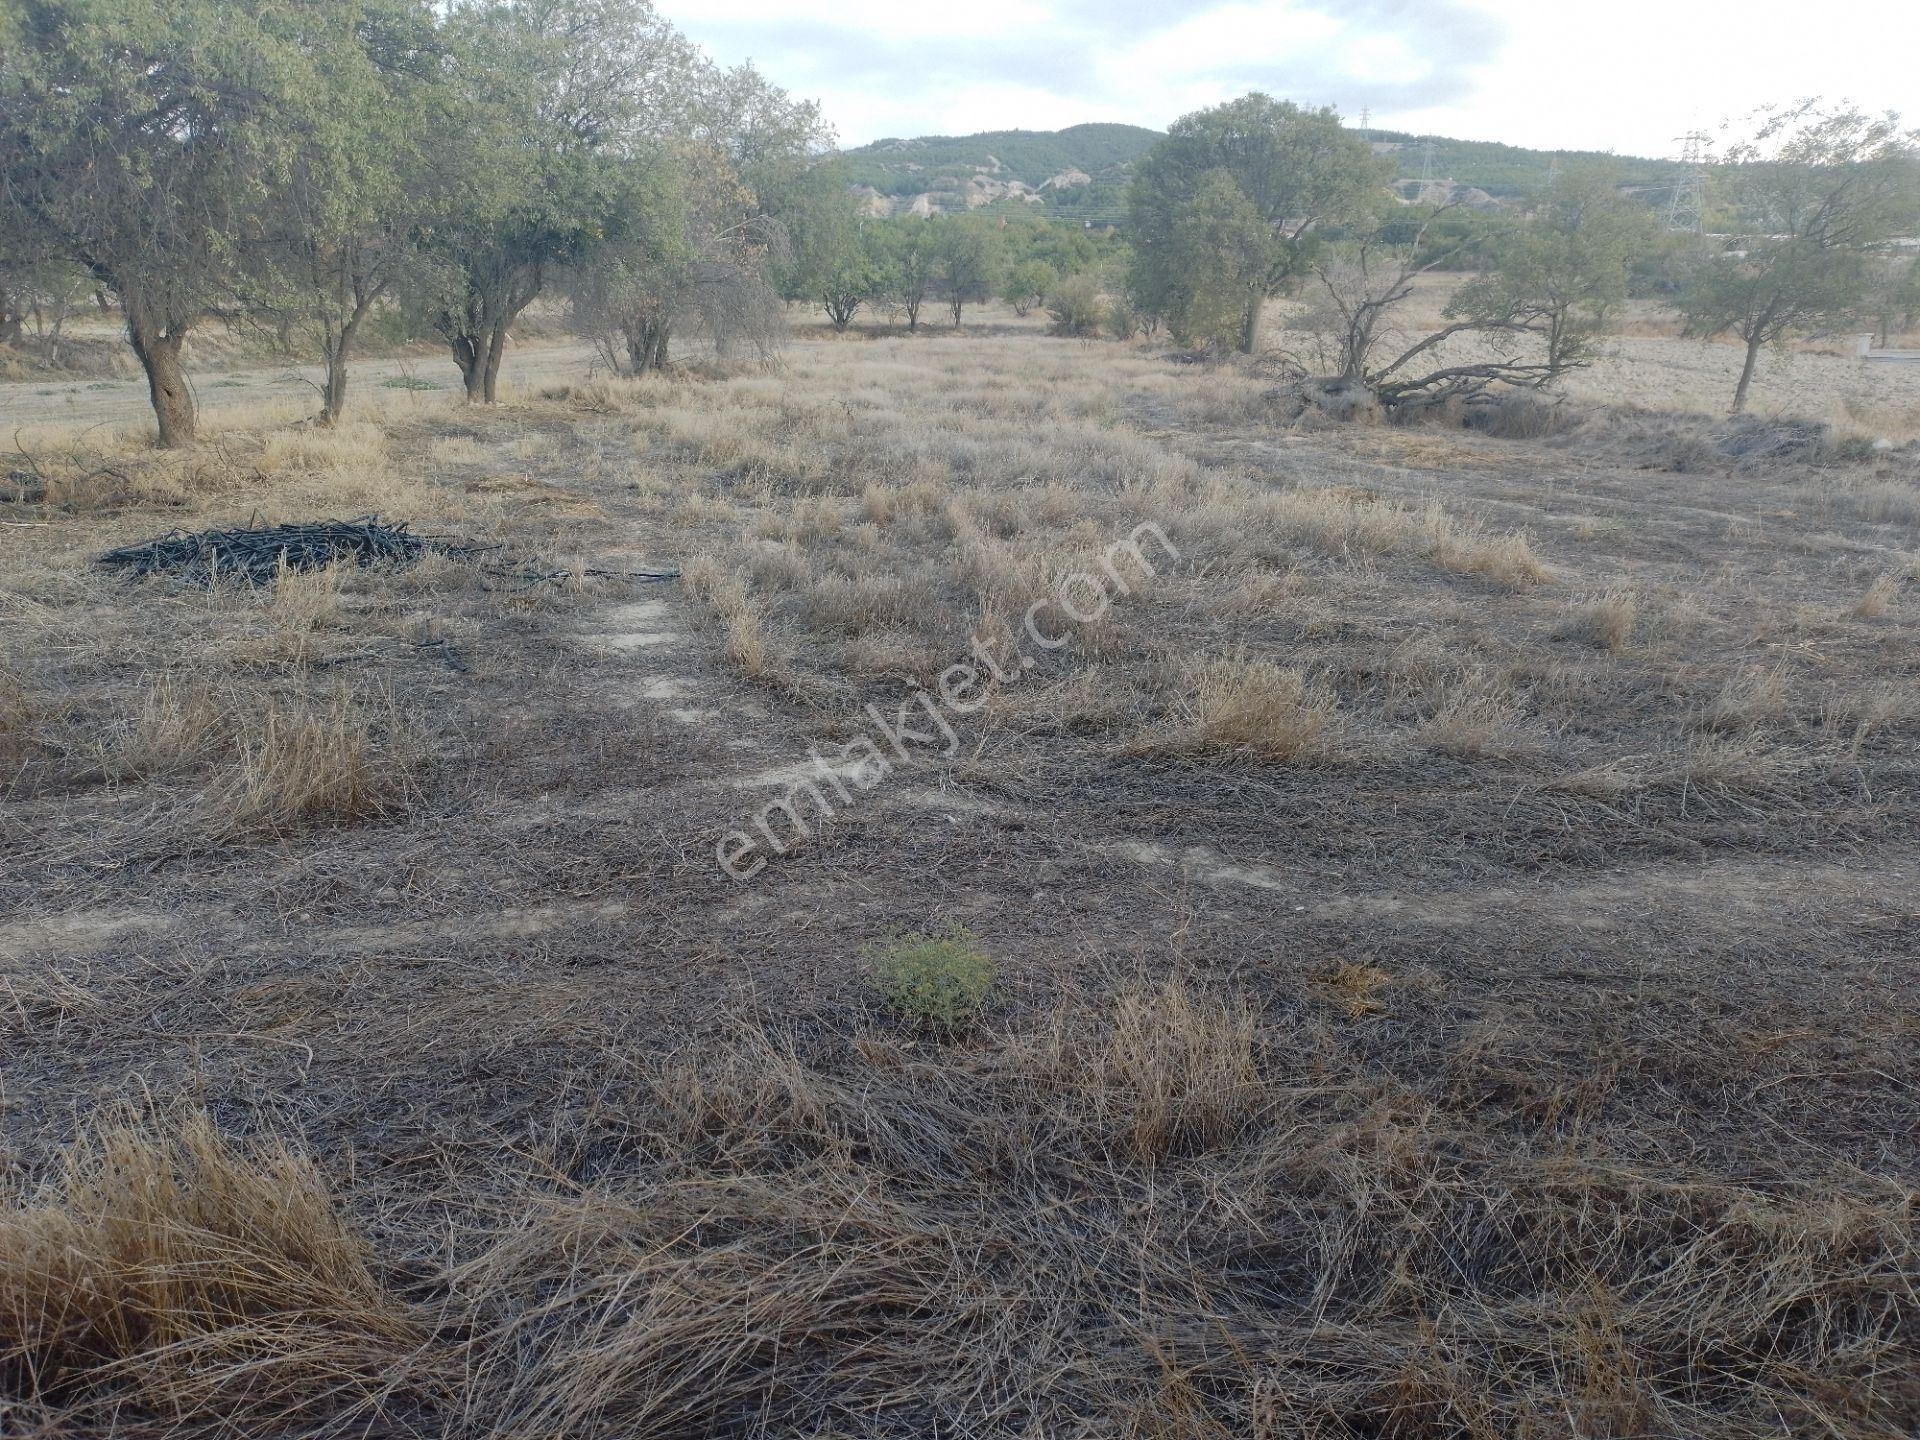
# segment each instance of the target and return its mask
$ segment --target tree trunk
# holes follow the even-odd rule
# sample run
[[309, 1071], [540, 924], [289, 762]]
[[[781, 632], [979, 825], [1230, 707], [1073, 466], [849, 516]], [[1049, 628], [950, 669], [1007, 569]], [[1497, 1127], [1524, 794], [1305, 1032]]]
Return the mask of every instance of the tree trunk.
[[492, 404], [497, 401], [497, 379], [507, 337], [507, 327], [503, 324], [494, 326], [490, 335], [485, 361], [483, 394], [485, 403]]
[[624, 332], [629, 362], [629, 375], [639, 376], [665, 367], [668, 362], [670, 325], [662, 320], [644, 320], [630, 323]]
[[1253, 354], [1258, 353], [1263, 315], [1267, 297], [1264, 291], [1256, 291], [1250, 299], [1245, 315], [1241, 346], [1244, 353]]
[[347, 386], [347, 369], [345, 351], [336, 344], [330, 347], [325, 362], [326, 372], [320, 421], [323, 425], [331, 426], [338, 423], [344, 409]]
[[470, 403], [481, 403], [483, 396], [484, 374], [484, 356], [474, 336], [461, 334], [449, 340], [452, 355], [462, 375], [466, 401]]
[[1758, 336], [1747, 341], [1744, 364], [1738, 381], [1732, 405], [1731, 414], [1738, 415], [1744, 412], [1750, 385], [1756, 369], [1758, 353], [1763, 342]]
[[348, 379], [348, 358], [359, 327], [371, 309], [373, 301], [369, 298], [360, 301], [341, 324], [337, 332], [328, 334], [325, 341], [326, 382], [321, 419], [323, 424], [331, 425], [338, 422], [345, 409]]
[[163, 448], [178, 448], [192, 444], [195, 438], [197, 417], [195, 403], [181, 363], [181, 347], [185, 337], [184, 329], [154, 334], [149, 327], [129, 318], [129, 340], [148, 380], [151, 401], [158, 427], [158, 444]]

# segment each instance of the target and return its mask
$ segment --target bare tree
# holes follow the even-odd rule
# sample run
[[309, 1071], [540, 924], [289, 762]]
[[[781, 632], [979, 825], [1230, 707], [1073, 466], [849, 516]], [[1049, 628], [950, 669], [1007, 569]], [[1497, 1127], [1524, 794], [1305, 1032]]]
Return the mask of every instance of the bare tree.
[[[1534, 389], [1587, 362], [1584, 353], [1550, 345], [1553, 315], [1523, 294], [1488, 291], [1488, 308], [1460, 314], [1436, 330], [1412, 339], [1401, 326], [1401, 308], [1414, 293], [1418, 279], [1456, 257], [1469, 241], [1435, 251], [1426, 244], [1433, 222], [1455, 207], [1443, 205], [1423, 224], [1409, 245], [1388, 244], [1377, 233], [1314, 261], [1307, 323], [1318, 347], [1316, 359], [1349, 387], [1361, 387], [1387, 408], [1481, 395], [1498, 384]], [[1468, 359], [1449, 354], [1451, 341], [1474, 337], [1484, 343], [1485, 354]]]

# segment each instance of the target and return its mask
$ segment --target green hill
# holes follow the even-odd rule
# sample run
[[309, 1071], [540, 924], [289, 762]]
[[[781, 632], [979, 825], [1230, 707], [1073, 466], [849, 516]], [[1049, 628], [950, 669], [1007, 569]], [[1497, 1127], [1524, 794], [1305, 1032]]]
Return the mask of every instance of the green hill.
[[1675, 161], [1579, 151], [1543, 151], [1494, 142], [1461, 140], [1378, 129], [1365, 129], [1354, 132], [1373, 143], [1377, 151], [1392, 146], [1386, 153], [1395, 161], [1397, 178], [1420, 178], [1428, 144], [1432, 147], [1431, 177], [1481, 189], [1496, 197], [1514, 197], [1545, 185], [1553, 160], [1609, 160], [1620, 169], [1622, 186], [1641, 187], [1671, 184], [1680, 167]]
[[935, 188], [934, 180], [963, 180], [986, 167], [998, 178], [1037, 187], [1053, 176], [1077, 169], [1097, 179], [1104, 173], [1127, 168], [1161, 138], [1161, 132], [1124, 124], [1088, 123], [1056, 131], [1005, 130], [958, 137], [940, 136], [882, 140], [845, 152], [851, 180], [889, 195], [918, 194]]
[[[1055, 131], [1006, 130], [967, 135], [885, 139], [844, 152], [849, 181], [898, 202], [926, 193], [938, 209], [966, 209], [964, 193], [971, 182], [1011, 182], [1036, 190], [1051, 178], [1078, 170], [1092, 183], [1050, 188], [1040, 193], [1045, 213], [1061, 219], [1102, 224], [1123, 222], [1131, 168], [1162, 136], [1162, 132], [1126, 124], [1090, 123]], [[1397, 179], [1420, 178], [1431, 145], [1431, 177], [1483, 190], [1495, 198], [1511, 198], [1545, 185], [1554, 159], [1606, 158], [1619, 165], [1623, 186], [1647, 189], [1671, 184], [1679, 167], [1673, 161], [1573, 151], [1545, 151], [1493, 142], [1460, 140], [1379, 129], [1355, 130], [1393, 161]], [[992, 203], [1027, 208], [1031, 202], [1010, 196]]]

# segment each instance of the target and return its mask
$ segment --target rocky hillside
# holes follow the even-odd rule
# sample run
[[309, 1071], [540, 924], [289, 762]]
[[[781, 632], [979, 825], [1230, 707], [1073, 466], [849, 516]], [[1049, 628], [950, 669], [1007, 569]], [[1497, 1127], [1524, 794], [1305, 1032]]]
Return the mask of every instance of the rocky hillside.
[[1162, 137], [1160, 132], [1132, 125], [1091, 123], [1052, 132], [1009, 130], [958, 137], [938, 136], [882, 140], [845, 153], [850, 179], [876, 214], [955, 212], [997, 204], [1041, 207], [1065, 217], [1107, 224], [1122, 217], [1131, 165]]
[[[953, 213], [993, 206], [1035, 207], [1060, 218], [1107, 225], [1124, 220], [1127, 183], [1134, 163], [1161, 138], [1161, 132], [1131, 125], [1095, 123], [1052, 132], [1017, 130], [882, 140], [844, 153], [850, 181], [875, 215]], [[1404, 199], [1452, 200], [1489, 209], [1545, 184], [1556, 153], [1501, 144], [1371, 129], [1356, 131], [1394, 165], [1395, 191]], [[1608, 156], [1621, 167], [1623, 185], [1645, 191], [1671, 184], [1677, 167], [1672, 161]], [[1585, 152], [1558, 152], [1561, 159], [1592, 158]]]

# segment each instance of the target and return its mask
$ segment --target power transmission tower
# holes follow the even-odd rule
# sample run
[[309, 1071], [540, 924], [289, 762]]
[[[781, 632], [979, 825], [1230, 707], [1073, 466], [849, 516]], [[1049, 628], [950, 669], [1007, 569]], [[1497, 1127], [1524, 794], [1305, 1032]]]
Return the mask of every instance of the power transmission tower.
[[1360, 118], [1360, 129], [1365, 130], [1370, 129], [1370, 107], [1363, 106]]
[[1711, 137], [1701, 132], [1693, 131], [1682, 137], [1681, 173], [1676, 180], [1666, 217], [1666, 230], [1671, 233], [1701, 233], [1703, 226], [1703, 213], [1706, 176], [1706, 147]]

